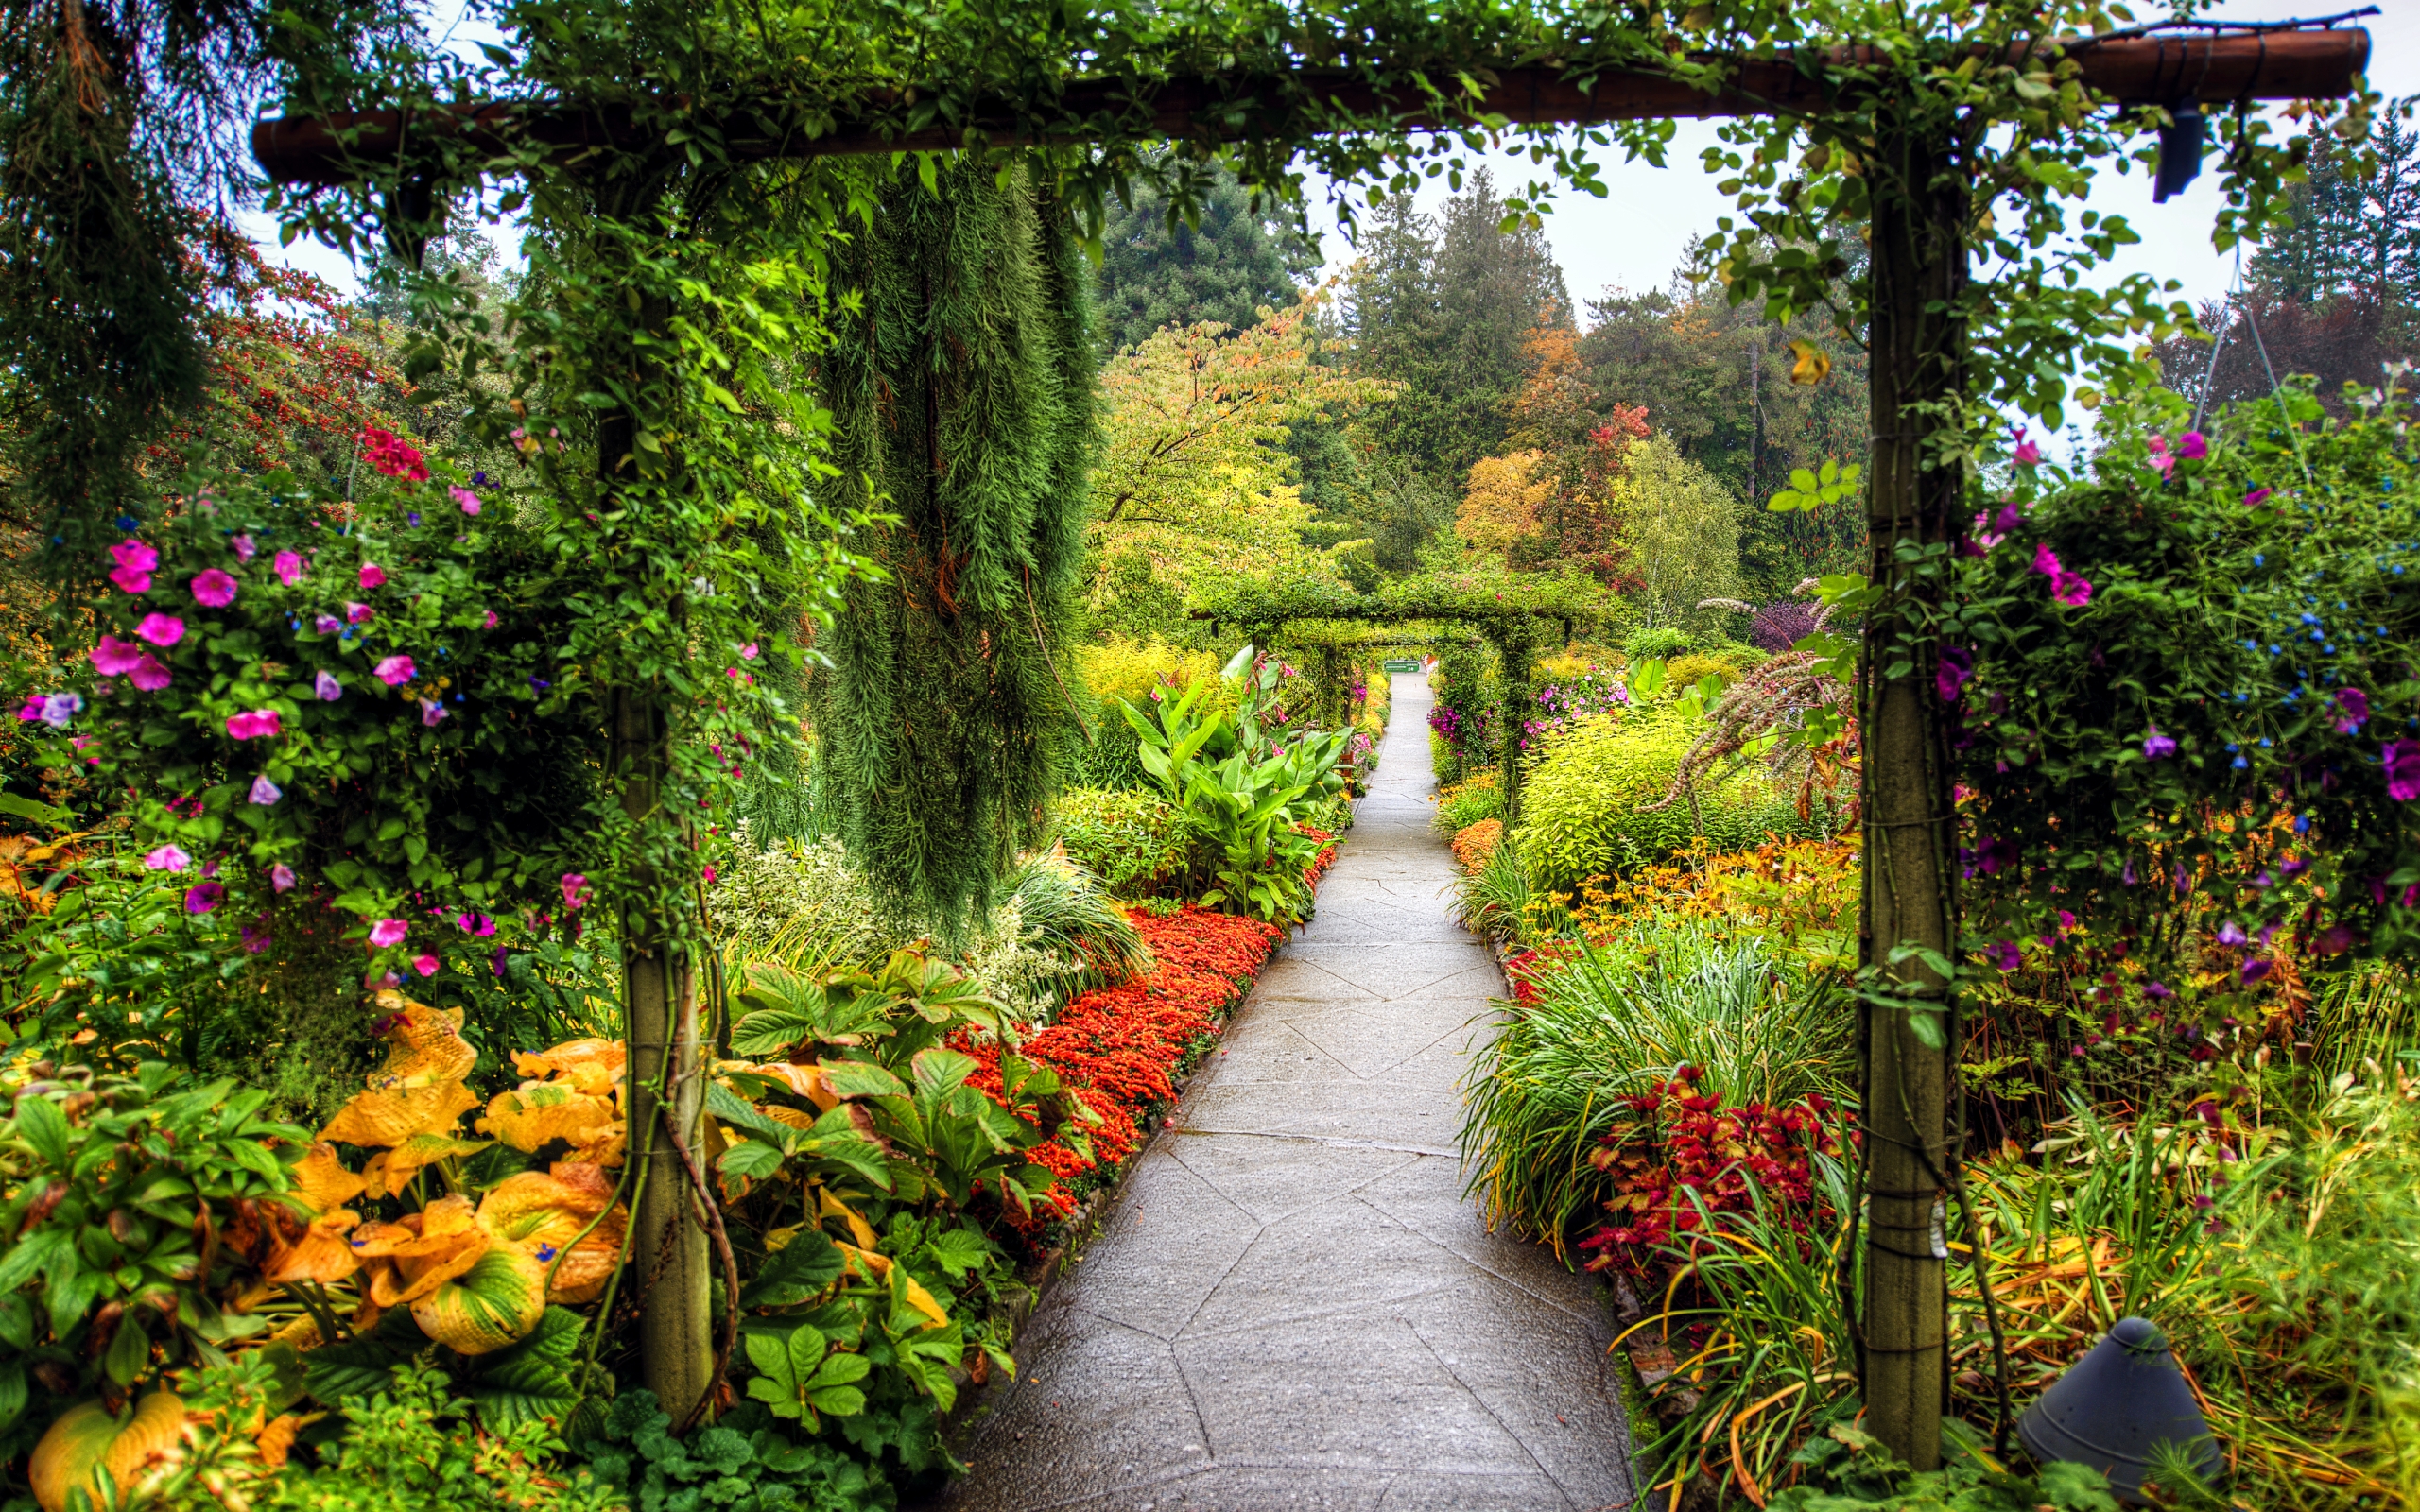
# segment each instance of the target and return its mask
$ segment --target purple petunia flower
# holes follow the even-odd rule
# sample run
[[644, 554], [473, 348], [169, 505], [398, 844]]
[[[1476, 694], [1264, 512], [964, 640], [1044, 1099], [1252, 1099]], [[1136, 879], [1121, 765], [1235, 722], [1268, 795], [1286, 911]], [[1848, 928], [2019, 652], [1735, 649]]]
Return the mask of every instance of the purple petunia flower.
[[2154, 723], [2142, 744], [2142, 750], [2146, 760], [2161, 760], [2174, 755], [2178, 747], [2173, 738], [2161, 732]]
[[1987, 962], [2002, 971], [2014, 971], [2023, 964], [2024, 956], [2021, 948], [2014, 940], [1999, 940], [1987, 947], [1982, 954]]
[[2420, 741], [2399, 740], [2385, 744], [2381, 755], [2391, 798], [2398, 801], [2420, 799]]

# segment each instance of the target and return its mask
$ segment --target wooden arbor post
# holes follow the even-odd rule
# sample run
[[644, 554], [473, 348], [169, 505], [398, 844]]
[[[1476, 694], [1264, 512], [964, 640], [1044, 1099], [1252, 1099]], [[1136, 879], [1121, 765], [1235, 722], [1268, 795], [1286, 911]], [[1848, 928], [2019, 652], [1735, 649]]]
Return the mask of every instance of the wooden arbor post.
[[[1952, 544], [1963, 480], [1958, 464], [1942, 465], [1932, 442], [1954, 432], [1967, 333], [1953, 312], [1966, 283], [1969, 193], [1945, 141], [1904, 125], [1880, 132], [1872, 170], [1870, 576], [1881, 598], [1866, 626], [1858, 705], [1863, 747], [1860, 963], [1916, 1004], [1946, 1007], [1947, 981], [1917, 954], [1957, 959], [1953, 826], [1948, 755], [1929, 653], [1914, 657], [1892, 646], [1894, 635], [1920, 627], [1923, 594], [1938, 593], [1944, 557], [1924, 550]], [[1870, 1432], [1918, 1469], [1937, 1469], [1947, 1381], [1945, 1189], [1950, 1159], [1946, 1108], [1955, 1035], [1930, 1046], [1914, 1031], [1911, 1012], [1876, 992], [1858, 1002], [1868, 1202], [1861, 1377]]]

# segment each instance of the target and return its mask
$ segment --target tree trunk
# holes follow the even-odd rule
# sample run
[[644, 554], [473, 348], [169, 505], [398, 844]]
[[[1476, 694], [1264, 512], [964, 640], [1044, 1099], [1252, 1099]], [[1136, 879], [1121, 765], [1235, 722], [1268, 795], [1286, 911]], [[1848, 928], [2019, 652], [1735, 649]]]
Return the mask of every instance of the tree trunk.
[[[1933, 654], [1893, 644], [1935, 587], [1922, 581], [1901, 550], [1952, 542], [1962, 478], [1958, 465], [1937, 466], [1927, 442], [1954, 423], [1946, 409], [1960, 397], [1964, 331], [1949, 310], [1967, 276], [1962, 231], [1968, 199], [1946, 143], [1906, 130], [1885, 134], [1872, 165], [1872, 459], [1869, 504], [1873, 581], [1884, 593], [1867, 621], [1861, 668], [1863, 884], [1860, 954], [1877, 988], [1896, 988], [1945, 1008], [1946, 982], [1916, 959], [1892, 960], [1907, 945], [1954, 960], [1957, 926], [1949, 861], [1954, 844], [1945, 746], [1932, 682]], [[1862, 1375], [1868, 1427], [1893, 1453], [1920, 1469], [1937, 1469], [1947, 1377], [1945, 1212], [1945, 1107], [1953, 1050], [1929, 1048], [1912, 1029], [1907, 1009], [1869, 999], [1858, 1007], [1868, 1176]]]

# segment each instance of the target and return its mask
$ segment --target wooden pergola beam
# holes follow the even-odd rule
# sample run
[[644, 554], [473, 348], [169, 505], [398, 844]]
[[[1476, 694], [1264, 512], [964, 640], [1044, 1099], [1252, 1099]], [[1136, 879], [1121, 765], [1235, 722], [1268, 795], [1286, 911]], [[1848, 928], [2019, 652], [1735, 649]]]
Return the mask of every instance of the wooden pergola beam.
[[[849, 100], [817, 102], [829, 128], [815, 131], [777, 105], [735, 113], [714, 123], [730, 156], [743, 161], [1081, 142], [1116, 134], [1217, 141], [1316, 132], [1289, 102], [1309, 95], [1337, 115], [1386, 119], [1409, 129], [1453, 129], [1470, 122], [1414, 87], [1378, 88], [1351, 71], [1305, 69], [1281, 75], [1248, 74], [1175, 79], [1154, 84], [1084, 78], [1046, 99], [979, 99], [959, 120], [902, 130], [891, 120], [912, 95], [894, 89], [869, 90]], [[409, 137], [453, 137], [499, 158], [537, 144], [565, 157], [660, 143], [664, 119], [683, 114], [683, 103], [576, 107], [534, 99], [463, 103], [411, 113], [391, 110], [261, 120], [251, 129], [252, 152], [273, 183], [336, 186], [360, 181], [366, 166], [403, 160]], [[2370, 43], [2364, 29], [2313, 29], [2076, 41], [2065, 44], [2088, 87], [2110, 98], [2167, 104], [2342, 97], [2366, 69]], [[1488, 86], [1469, 111], [1523, 125], [1812, 112], [1826, 108], [1822, 77], [1786, 55], [1738, 60], [1728, 88], [1711, 93], [1661, 75], [1630, 71], [1577, 75], [1554, 65], [1476, 71]], [[1856, 63], [1872, 49], [1832, 48], [1809, 63]], [[2007, 60], [2018, 64], [2059, 44], [2010, 49]]]

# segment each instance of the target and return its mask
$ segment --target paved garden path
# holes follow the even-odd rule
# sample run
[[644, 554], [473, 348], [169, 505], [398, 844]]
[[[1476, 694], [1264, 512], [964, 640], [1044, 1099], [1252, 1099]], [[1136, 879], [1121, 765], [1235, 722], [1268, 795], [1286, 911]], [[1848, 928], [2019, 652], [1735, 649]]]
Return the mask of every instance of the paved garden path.
[[1426, 679], [1398, 674], [1381, 767], [1320, 894], [1316, 919], [1265, 972], [1172, 1122], [1144, 1151], [1120, 1203], [1017, 1340], [1021, 1377], [959, 1446], [975, 1468], [945, 1503], [971, 1512], [1108, 1509], [1597, 1509], [1622, 1506], [1634, 1494], [1626, 1429], [1592, 1285], [1535, 1247], [1486, 1232], [1460, 1188], [1457, 1079], [1502, 981], [1485, 950], [1447, 917], [1451, 851], [1429, 830]]

